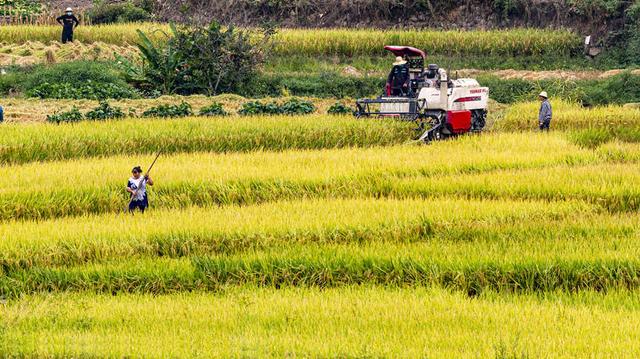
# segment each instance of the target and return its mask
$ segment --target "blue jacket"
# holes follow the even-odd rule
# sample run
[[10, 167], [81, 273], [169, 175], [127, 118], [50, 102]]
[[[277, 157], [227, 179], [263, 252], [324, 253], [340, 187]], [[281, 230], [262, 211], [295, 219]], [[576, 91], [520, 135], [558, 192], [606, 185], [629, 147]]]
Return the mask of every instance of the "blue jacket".
[[550, 122], [552, 118], [552, 108], [550, 102], [546, 100], [542, 102], [539, 113], [539, 122], [542, 123], [546, 122]]

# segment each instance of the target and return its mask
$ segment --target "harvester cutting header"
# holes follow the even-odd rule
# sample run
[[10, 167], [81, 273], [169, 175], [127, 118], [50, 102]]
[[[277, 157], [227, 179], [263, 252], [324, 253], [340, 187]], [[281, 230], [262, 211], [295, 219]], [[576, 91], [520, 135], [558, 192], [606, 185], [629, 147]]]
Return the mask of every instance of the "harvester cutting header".
[[426, 142], [469, 132], [480, 132], [485, 128], [489, 95], [489, 88], [480, 86], [476, 79], [464, 78], [451, 80], [445, 70], [434, 64], [430, 64], [425, 68], [425, 52], [416, 48], [404, 46], [385, 46], [385, 50], [392, 52], [397, 58], [387, 83], [384, 94], [376, 99], [360, 99], [356, 101], [356, 117], [384, 116], [417, 122], [420, 133], [419, 139]]

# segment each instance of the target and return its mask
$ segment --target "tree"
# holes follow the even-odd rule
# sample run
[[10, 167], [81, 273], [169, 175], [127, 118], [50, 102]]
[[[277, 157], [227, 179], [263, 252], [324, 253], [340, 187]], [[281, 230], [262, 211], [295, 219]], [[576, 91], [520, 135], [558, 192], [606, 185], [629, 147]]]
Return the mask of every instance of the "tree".
[[120, 59], [129, 78], [144, 89], [150, 87], [164, 94], [178, 93], [183, 94], [203, 93], [209, 95], [215, 95], [222, 92], [237, 92], [257, 73], [270, 48], [272, 31], [268, 29], [258, 32], [239, 30], [232, 26], [225, 28], [213, 21], [208, 27], [187, 26], [171, 26], [172, 34], [167, 36], [167, 41], [155, 44], [143, 32], [139, 31], [140, 41], [138, 45], [141, 53], [142, 67], [137, 67]]

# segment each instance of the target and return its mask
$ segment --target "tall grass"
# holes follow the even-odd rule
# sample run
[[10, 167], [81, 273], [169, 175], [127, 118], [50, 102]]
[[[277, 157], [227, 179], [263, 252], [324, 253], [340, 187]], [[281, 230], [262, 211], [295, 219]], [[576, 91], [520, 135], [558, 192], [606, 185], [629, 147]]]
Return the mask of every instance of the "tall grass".
[[[282, 29], [275, 36], [275, 54], [283, 56], [296, 55], [341, 55], [345, 56], [364, 55], [384, 55], [383, 45], [410, 45], [425, 50], [429, 54], [453, 55], [514, 56], [548, 55], [555, 57], [567, 57], [581, 50], [581, 38], [574, 33], [564, 30], [514, 29], [508, 30], [471, 31], [401, 30], [349, 29]], [[76, 39], [81, 42], [102, 42], [119, 45], [133, 44], [138, 41], [137, 29], [141, 29], [157, 40], [162, 40], [170, 32], [167, 25], [149, 24], [130, 24], [83, 26], [76, 28]], [[23, 43], [29, 41], [39, 41], [45, 43], [59, 39], [61, 29], [56, 26], [1, 26], [0, 31], [0, 39], [6, 43]]]
[[136, 295], [113, 296], [109, 295], [75, 294], [29, 296], [7, 306], [0, 306], [0, 327], [4, 327], [0, 355], [8, 356], [85, 357], [111, 356], [116, 357], [200, 357], [283, 357], [287, 356], [308, 357], [458, 357], [545, 357], [560, 353], [569, 357], [634, 357], [640, 354], [637, 311], [640, 306], [637, 293], [613, 293], [557, 294], [545, 299], [527, 296], [485, 296], [475, 299], [440, 289], [385, 289], [368, 287], [325, 290], [309, 289], [234, 289], [219, 293], [183, 293], [166, 296]]
[[161, 150], [166, 154], [203, 151], [218, 152], [244, 152], [260, 150], [315, 149], [399, 144], [406, 142], [415, 136], [414, 125], [399, 121], [363, 121], [341, 116], [315, 116], [304, 116], [225, 118], [195, 118], [176, 120], [128, 120], [97, 123], [92, 122], [64, 125], [19, 125], [3, 126], [0, 130], [0, 163], [9, 164], [128, 154], [147, 154]]

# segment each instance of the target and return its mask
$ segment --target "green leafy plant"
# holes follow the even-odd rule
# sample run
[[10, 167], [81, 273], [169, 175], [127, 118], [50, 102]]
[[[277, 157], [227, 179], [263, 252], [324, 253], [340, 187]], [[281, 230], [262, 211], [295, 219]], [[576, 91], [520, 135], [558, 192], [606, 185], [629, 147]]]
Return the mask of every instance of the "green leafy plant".
[[336, 102], [327, 110], [328, 114], [339, 115], [344, 115], [351, 114], [353, 111], [350, 107], [340, 102]]
[[309, 101], [293, 98], [281, 104], [274, 102], [265, 103], [258, 101], [252, 101], [244, 103], [238, 113], [243, 116], [252, 115], [276, 115], [280, 114], [293, 115], [301, 115], [313, 113], [315, 110], [315, 106]]
[[70, 123], [82, 121], [84, 117], [77, 107], [74, 106], [71, 111], [57, 113], [47, 116], [47, 122], [58, 124], [63, 123]]
[[180, 105], [160, 105], [149, 109], [142, 113], [142, 117], [159, 117], [163, 118], [176, 117], [183, 117], [192, 116], [193, 114], [191, 105], [183, 101]]
[[235, 92], [256, 75], [258, 66], [263, 63], [270, 33], [265, 31], [261, 39], [254, 33], [229, 27], [224, 27], [213, 21], [208, 27], [196, 26], [184, 26], [178, 27], [174, 24], [170, 25], [171, 35], [166, 34], [166, 41], [154, 42], [146, 32], [138, 30], [139, 40], [138, 47], [141, 53], [142, 67], [121, 57], [117, 60], [130, 80], [134, 80], [143, 91], [154, 89], [164, 94], [178, 93], [186, 95], [196, 93], [212, 95], [222, 92]]
[[260, 115], [264, 114], [273, 115], [280, 114], [281, 112], [280, 106], [274, 102], [269, 103], [265, 103], [258, 101], [251, 101], [243, 104], [240, 109], [238, 113], [243, 116], [256, 115]]
[[121, 108], [117, 107], [112, 107], [107, 101], [101, 101], [98, 107], [88, 112], [85, 116], [88, 120], [100, 120], [117, 119], [124, 118], [125, 115]]
[[199, 113], [202, 116], [227, 116], [228, 114], [224, 109], [224, 107], [219, 103], [213, 103], [212, 105], [202, 108]]
[[123, 87], [113, 83], [95, 83], [91, 82], [86, 84], [76, 85], [69, 83], [45, 83], [27, 91], [27, 96], [45, 99], [86, 99], [99, 100], [112, 99], [135, 98], [139, 97], [136, 91], [127, 86]]
[[302, 114], [309, 114], [315, 112], [315, 107], [312, 102], [295, 98], [294, 98], [287, 101], [281, 105], [280, 110], [281, 113], [289, 115]]
[[96, 6], [87, 14], [91, 19], [93, 24], [127, 23], [148, 21], [152, 19], [151, 13], [146, 9], [132, 2], [128, 1], [123, 3], [109, 4], [104, 3]]

